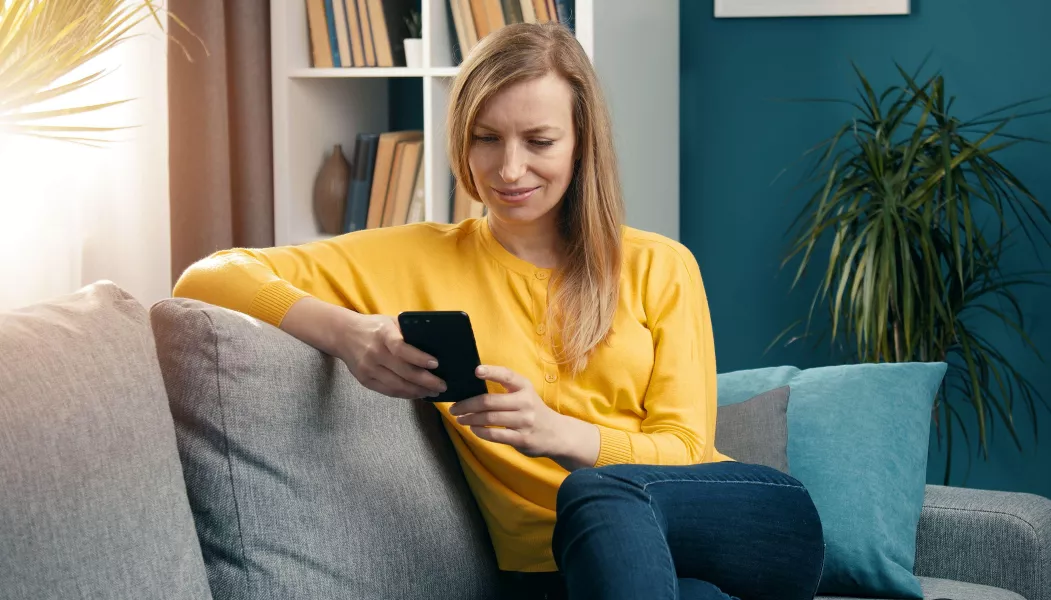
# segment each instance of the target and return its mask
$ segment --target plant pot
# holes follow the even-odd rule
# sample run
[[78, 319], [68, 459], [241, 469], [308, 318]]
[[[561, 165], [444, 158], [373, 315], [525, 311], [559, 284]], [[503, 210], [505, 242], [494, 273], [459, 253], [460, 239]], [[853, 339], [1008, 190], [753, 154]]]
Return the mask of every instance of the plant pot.
[[317, 224], [321, 233], [329, 235], [337, 235], [342, 233], [344, 212], [350, 179], [350, 166], [342, 152], [341, 145], [337, 144], [322, 165], [316, 177], [313, 193], [313, 209]]
[[404, 48], [406, 60], [406, 66], [410, 68], [419, 68], [423, 66], [422, 56], [423, 54], [423, 40], [420, 38], [406, 38], [404, 41]]

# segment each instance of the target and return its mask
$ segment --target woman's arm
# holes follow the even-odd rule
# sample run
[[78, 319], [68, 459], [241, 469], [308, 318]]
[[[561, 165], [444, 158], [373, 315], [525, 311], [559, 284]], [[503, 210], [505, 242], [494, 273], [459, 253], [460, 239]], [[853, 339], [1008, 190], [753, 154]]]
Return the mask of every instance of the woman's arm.
[[433, 395], [444, 389], [444, 383], [427, 370], [433, 364], [433, 358], [405, 343], [396, 322], [390, 316], [361, 314], [353, 308], [369, 305], [369, 293], [359, 281], [360, 266], [356, 266], [348, 255], [376, 256], [368, 247], [359, 247], [355, 253], [350, 247], [361, 246], [359, 239], [353, 234], [327, 241], [296, 247], [281, 247], [256, 250], [239, 248], [218, 252], [194, 264], [179, 279], [172, 295], [192, 298], [248, 314], [278, 327], [302, 341], [342, 360], [363, 385], [383, 394], [405, 398], [419, 398]]

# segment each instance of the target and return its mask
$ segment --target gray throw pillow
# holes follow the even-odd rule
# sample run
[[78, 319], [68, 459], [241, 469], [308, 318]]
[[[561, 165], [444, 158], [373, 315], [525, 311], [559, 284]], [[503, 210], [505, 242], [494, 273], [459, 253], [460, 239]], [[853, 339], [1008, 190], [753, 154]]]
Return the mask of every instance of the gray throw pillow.
[[715, 446], [720, 452], [740, 462], [764, 465], [789, 474], [787, 451], [787, 411], [790, 394], [789, 386], [783, 386], [758, 395], [748, 400], [734, 404], [718, 406], [718, 411]]
[[66, 296], [9, 312], [0, 312], [0, 598], [7, 600], [59, 598], [203, 600], [211, 597], [181, 470], [173, 426], [146, 309], [128, 294], [110, 282], [99, 282]]
[[188, 299], [167, 299], [150, 309], [160, 360], [168, 390], [190, 498], [214, 596], [217, 600], [336, 599], [468, 599], [496, 597], [496, 562], [487, 531], [436, 409], [430, 403], [384, 397], [361, 386], [342, 362], [265, 323], [236, 312]]

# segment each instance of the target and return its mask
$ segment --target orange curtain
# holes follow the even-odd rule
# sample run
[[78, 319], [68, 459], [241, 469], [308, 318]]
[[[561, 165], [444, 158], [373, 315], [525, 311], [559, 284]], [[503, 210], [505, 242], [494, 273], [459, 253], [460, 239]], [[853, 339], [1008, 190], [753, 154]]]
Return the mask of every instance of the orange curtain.
[[169, 41], [168, 63], [171, 241], [172, 281], [176, 280], [187, 266], [215, 251], [232, 247], [267, 247], [274, 243], [269, 2], [254, 0], [169, 0], [168, 9], [204, 41], [204, 46], [174, 23], [170, 30], [186, 50]]

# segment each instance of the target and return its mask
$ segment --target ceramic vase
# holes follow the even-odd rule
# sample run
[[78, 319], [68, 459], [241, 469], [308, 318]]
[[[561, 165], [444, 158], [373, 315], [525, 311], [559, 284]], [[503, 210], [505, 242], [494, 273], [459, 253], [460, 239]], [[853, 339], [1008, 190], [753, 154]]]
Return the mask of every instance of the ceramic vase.
[[320, 232], [327, 235], [337, 235], [342, 233], [344, 214], [350, 178], [350, 166], [342, 151], [341, 145], [336, 144], [329, 155], [323, 163], [316, 176], [313, 193], [313, 208], [316, 221]]

